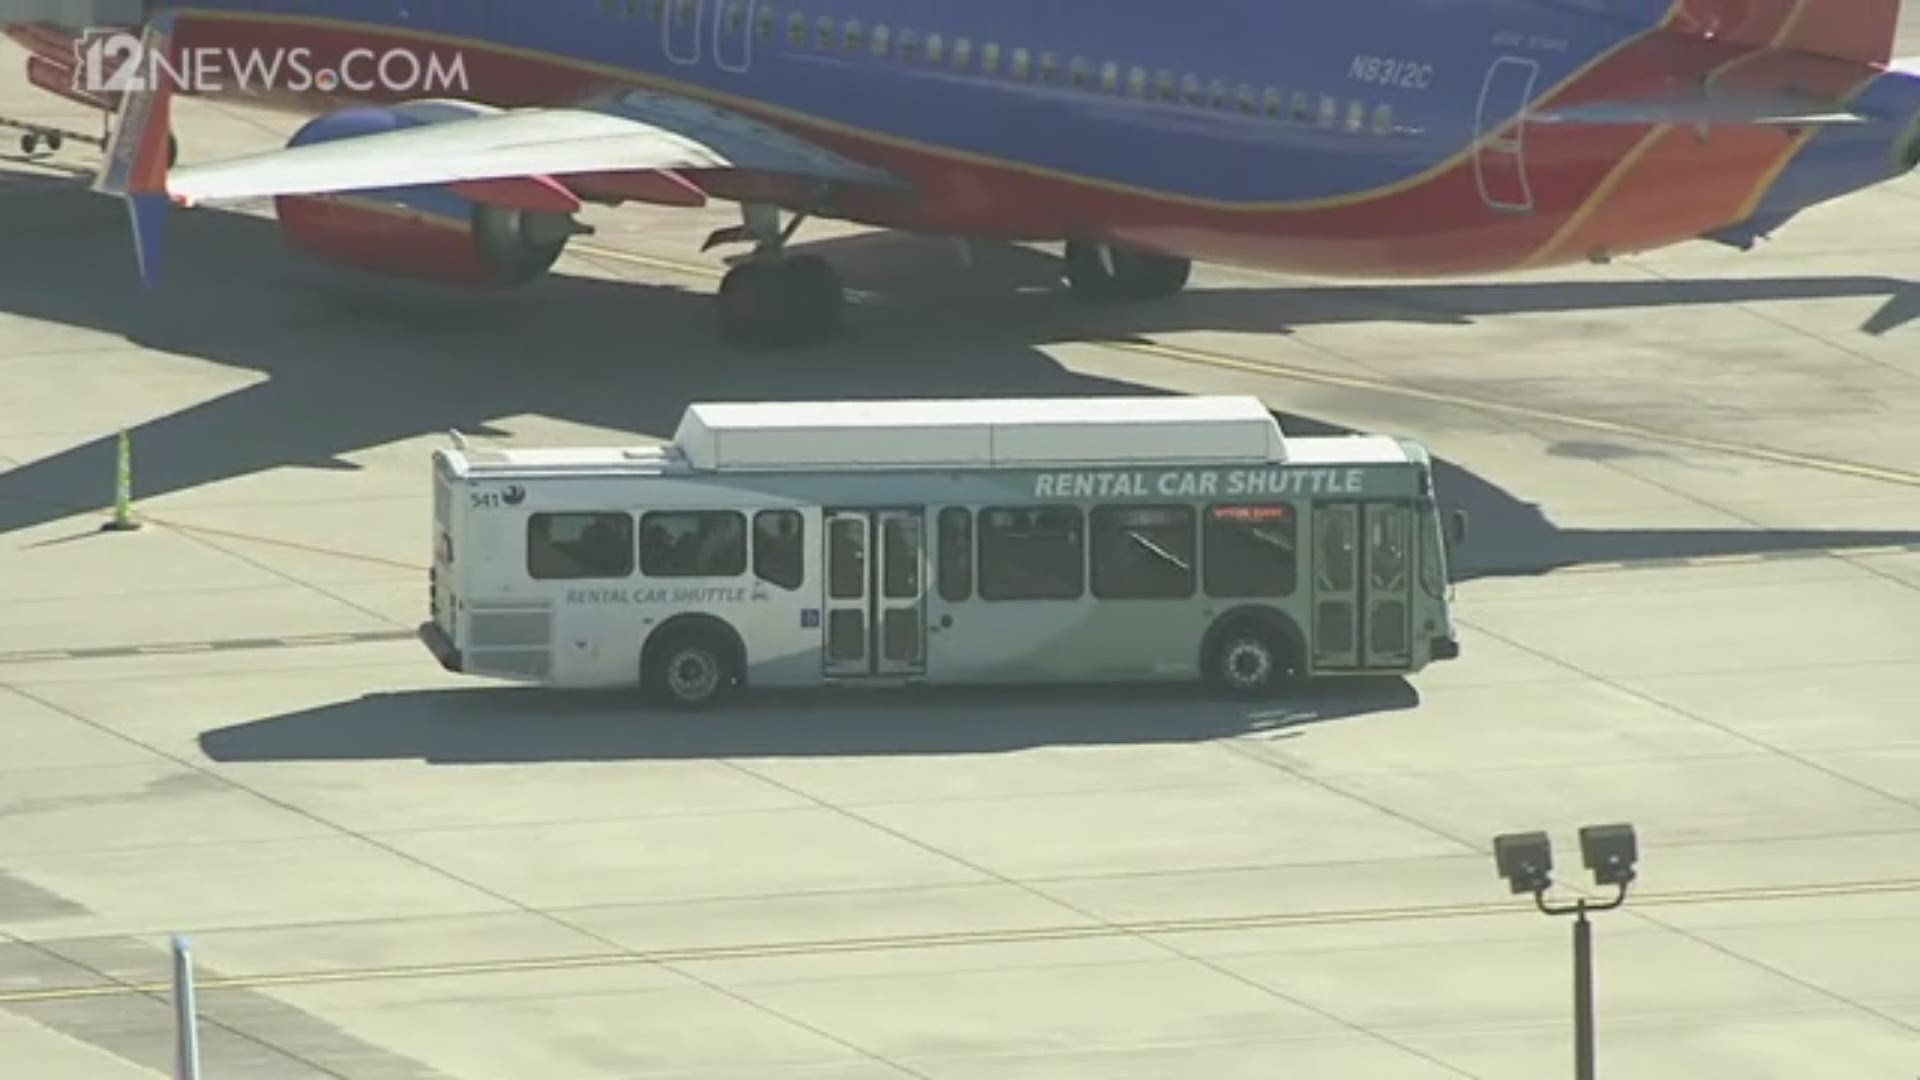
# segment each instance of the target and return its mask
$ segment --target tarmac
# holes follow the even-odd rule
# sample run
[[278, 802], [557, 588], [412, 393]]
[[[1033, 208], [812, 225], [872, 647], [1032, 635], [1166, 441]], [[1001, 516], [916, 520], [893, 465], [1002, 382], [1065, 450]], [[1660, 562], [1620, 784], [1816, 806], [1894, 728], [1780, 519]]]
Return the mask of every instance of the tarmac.
[[[0, 1073], [50, 1080], [171, 1076], [168, 936], [189, 935], [198, 972], [207, 1078], [999, 1078], [1542, 1077], [1571, 1071], [1570, 925], [1508, 894], [1490, 855], [1494, 835], [1543, 828], [1555, 837], [1560, 897], [1592, 894], [1574, 837], [1581, 825], [1630, 821], [1641, 839], [1640, 877], [1624, 907], [1595, 917], [1600, 1070], [1629, 1077], [1913, 1078], [1920, 1064], [1920, 338], [1920, 179], [1817, 209], [1750, 254], [1694, 244], [1616, 263], [1465, 282], [1332, 284], [1205, 267], [1180, 299], [1124, 311], [1087, 311], [1062, 297], [1049, 255], [983, 248], [969, 267], [945, 241], [809, 226], [800, 246], [830, 256], [858, 292], [846, 341], [804, 353], [738, 356], [711, 344], [717, 261], [694, 252], [727, 211], [607, 211], [551, 279], [509, 296], [450, 295], [327, 272], [294, 258], [259, 214], [176, 214], [161, 289], [138, 288], [122, 208], [85, 193], [89, 153], [72, 147], [48, 160], [0, 164]], [[1257, 392], [1296, 430], [1354, 429], [1418, 436], [1442, 459], [1439, 496], [1473, 517], [1455, 592], [1465, 656], [1405, 680], [1343, 685], [1251, 708], [1165, 690], [766, 696], [696, 719], [651, 713], [625, 697], [508, 689], [443, 673], [411, 635], [426, 606], [430, 452], [453, 429], [502, 446], [661, 439], [694, 399], [1076, 393]], [[273, 146], [289, 123], [183, 102], [179, 124], [186, 161]], [[129, 432], [139, 531], [101, 533], [120, 430]], [[4, 110], [84, 128], [90, 118], [26, 90], [11, 55], [0, 56]]]

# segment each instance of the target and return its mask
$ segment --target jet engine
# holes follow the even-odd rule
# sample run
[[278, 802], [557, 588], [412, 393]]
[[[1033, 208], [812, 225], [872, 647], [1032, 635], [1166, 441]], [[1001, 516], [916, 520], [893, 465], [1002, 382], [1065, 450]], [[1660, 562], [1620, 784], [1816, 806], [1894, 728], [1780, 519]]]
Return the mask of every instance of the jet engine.
[[[281, 196], [274, 199], [278, 220], [289, 246], [326, 262], [389, 275], [483, 289], [525, 285], [546, 273], [561, 255], [570, 237], [586, 231], [573, 217], [580, 204], [566, 188], [546, 177], [524, 177], [449, 185], [420, 186], [336, 194]], [[292, 147], [370, 136], [432, 123], [453, 122], [495, 111], [469, 103], [435, 101], [337, 111], [310, 121], [292, 137]]]

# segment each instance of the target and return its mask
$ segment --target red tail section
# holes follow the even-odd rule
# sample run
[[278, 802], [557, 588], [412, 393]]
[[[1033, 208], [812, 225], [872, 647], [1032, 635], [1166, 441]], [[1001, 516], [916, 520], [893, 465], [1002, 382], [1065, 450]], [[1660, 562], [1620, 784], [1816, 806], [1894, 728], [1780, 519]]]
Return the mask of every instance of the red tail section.
[[1797, 50], [1843, 60], [1883, 64], [1891, 59], [1902, 0], [1683, 0], [1686, 23], [1700, 33], [1712, 32], [1716, 37], [1750, 46]]

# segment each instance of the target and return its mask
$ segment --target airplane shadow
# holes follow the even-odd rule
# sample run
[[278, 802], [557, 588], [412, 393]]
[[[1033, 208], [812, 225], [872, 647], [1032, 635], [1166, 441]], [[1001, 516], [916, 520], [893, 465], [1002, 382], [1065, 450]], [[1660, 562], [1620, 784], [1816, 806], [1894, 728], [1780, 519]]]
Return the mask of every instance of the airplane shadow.
[[[1124, 311], [1089, 311], [1058, 296], [1056, 260], [1030, 249], [984, 245], [974, 270], [939, 256], [932, 241], [883, 235], [810, 245], [832, 254], [853, 288], [880, 294], [857, 313], [848, 340], [796, 353], [728, 353], [712, 345], [709, 297], [677, 287], [558, 275], [521, 290], [484, 298], [316, 267], [286, 251], [272, 221], [220, 212], [174, 214], [165, 282], [149, 293], [134, 278], [122, 207], [68, 183], [15, 184], [0, 200], [0, 225], [12, 256], [0, 313], [104, 332], [146, 347], [260, 374], [258, 382], [132, 428], [137, 494], [146, 499], [282, 467], [351, 468], [339, 455], [449, 428], [484, 435], [498, 418], [532, 413], [590, 426], [662, 436], [671, 434], [686, 403], [697, 400], [863, 397], [1151, 394], [1157, 389], [1069, 370], [1035, 347], [1048, 341], [1191, 328], [1256, 331], [1352, 319], [1462, 322], [1476, 311], [1519, 311], [1885, 292], [1906, 287], [1881, 279], [1809, 279], [1643, 284], [1428, 285], [1380, 288], [1216, 288]], [[1484, 477], [1443, 460], [1435, 483], [1443, 503], [1470, 511], [1475, 535], [1455, 565], [1456, 579], [1527, 574], [1592, 562], [1795, 551], [1920, 543], [1920, 531], [1568, 529]], [[0, 473], [0, 532], [13, 532], [105, 507], [113, 471], [113, 439], [101, 438]], [[1282, 415], [1288, 431], [1339, 430], [1313, 417]], [[1563, 452], [1604, 453], [1569, 442]]]
[[198, 738], [203, 753], [219, 762], [413, 760], [446, 765], [586, 761], [992, 755], [1049, 747], [1192, 744], [1246, 736], [1274, 739], [1295, 738], [1311, 725], [1418, 707], [1418, 695], [1404, 678], [1351, 680], [1263, 703], [1228, 702], [1186, 686], [982, 688], [796, 691], [744, 695], [738, 703], [693, 716], [651, 711], [631, 693], [547, 691], [517, 687], [384, 693], [209, 730]]

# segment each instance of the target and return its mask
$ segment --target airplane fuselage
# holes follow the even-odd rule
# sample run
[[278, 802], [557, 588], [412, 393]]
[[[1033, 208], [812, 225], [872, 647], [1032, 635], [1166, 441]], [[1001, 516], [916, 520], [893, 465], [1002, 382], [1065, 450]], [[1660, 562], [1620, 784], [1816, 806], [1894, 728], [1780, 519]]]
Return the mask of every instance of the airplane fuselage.
[[[1556, 5], [1518, 0], [1344, 0], [1340, 3], [1228, 0], [1175, 4], [1081, 0], [312, 0], [211, 0], [179, 9], [178, 47], [259, 51], [305, 48], [322, 68], [352, 48], [459, 56], [469, 99], [500, 105], [558, 105], [609, 92], [645, 88], [747, 114], [906, 179], [912, 194], [849, 192], [815, 208], [836, 217], [914, 231], [1025, 239], [1088, 239], [1211, 260], [1325, 275], [1420, 276], [1496, 271], [1626, 254], [1713, 233], [1756, 233], [1810, 205], [1897, 175], [1920, 100], [1914, 79], [1865, 64], [1681, 34], [1684, 5], [1663, 0], [1622, 0]], [[1548, 122], [1530, 118], [1584, 103], [1648, 96], [1704, 82], [1799, 91], [1846, 102], [1885, 121], [1841, 128]], [[294, 104], [313, 110], [406, 94], [303, 93]], [[761, 195], [791, 205], [800, 199], [784, 189]]]

